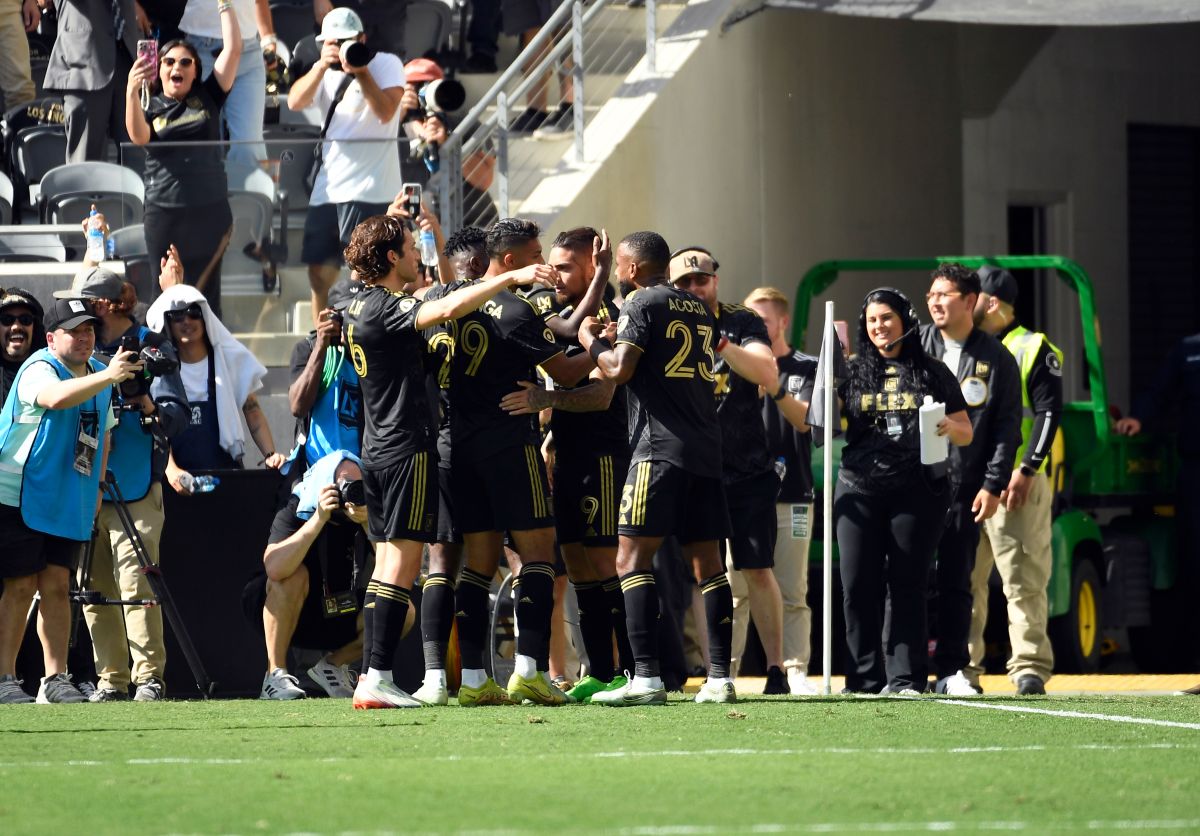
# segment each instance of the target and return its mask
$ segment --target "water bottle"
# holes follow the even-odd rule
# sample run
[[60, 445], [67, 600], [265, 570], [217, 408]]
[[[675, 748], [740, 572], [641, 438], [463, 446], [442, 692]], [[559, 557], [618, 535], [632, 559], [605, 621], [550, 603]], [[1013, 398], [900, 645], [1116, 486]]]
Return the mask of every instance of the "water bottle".
[[774, 464], [774, 469], [781, 483], [784, 481], [787, 471], [787, 465], [784, 457], [780, 456], [776, 460]]
[[183, 474], [180, 478], [180, 483], [184, 490], [193, 494], [205, 493], [213, 491], [220, 481], [218, 477], [210, 475], [194, 476], [190, 474]]
[[435, 266], [438, 262], [438, 258], [436, 242], [434, 234], [431, 230], [421, 230], [419, 241], [421, 262], [427, 266]]
[[86, 236], [86, 260], [96, 263], [104, 262], [106, 255], [106, 246], [102, 223], [97, 210], [93, 207], [90, 212]]

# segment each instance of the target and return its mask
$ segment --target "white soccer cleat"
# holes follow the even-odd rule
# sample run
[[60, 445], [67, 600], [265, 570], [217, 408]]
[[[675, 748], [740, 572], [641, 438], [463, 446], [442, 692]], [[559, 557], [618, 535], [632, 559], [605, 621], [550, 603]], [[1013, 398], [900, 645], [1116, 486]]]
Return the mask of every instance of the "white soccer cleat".
[[442, 706], [447, 705], [449, 700], [448, 690], [445, 684], [437, 681], [431, 682], [424, 682], [411, 696], [424, 705], [433, 706], [433, 705]]
[[371, 685], [364, 676], [359, 681], [353, 695], [353, 709], [419, 708], [423, 705], [392, 682], [383, 680]]
[[260, 700], [292, 700], [305, 698], [306, 694], [299, 686], [298, 679], [283, 668], [275, 668], [265, 675], [260, 694]]
[[650, 685], [637, 683], [636, 678], [631, 678], [623, 685], [615, 689], [596, 692], [591, 697], [590, 704], [623, 707], [642, 705], [661, 705], [666, 703], [667, 699], [665, 688]]
[[787, 673], [788, 688], [792, 695], [803, 696], [815, 696], [819, 694], [818, 689], [812, 684], [803, 668], [788, 668]]
[[729, 704], [736, 703], [737, 699], [734, 685], [731, 679], [708, 679], [701, 686], [695, 697], [695, 703], [722, 703]]
[[332, 698], [349, 698], [353, 696], [355, 684], [352, 680], [348, 667], [344, 665], [333, 665], [325, 655], [307, 671], [309, 677], [317, 684]]
[[967, 678], [961, 670], [954, 674], [939, 681], [937, 689], [938, 693], [950, 696], [963, 697], [975, 696], [979, 693]]

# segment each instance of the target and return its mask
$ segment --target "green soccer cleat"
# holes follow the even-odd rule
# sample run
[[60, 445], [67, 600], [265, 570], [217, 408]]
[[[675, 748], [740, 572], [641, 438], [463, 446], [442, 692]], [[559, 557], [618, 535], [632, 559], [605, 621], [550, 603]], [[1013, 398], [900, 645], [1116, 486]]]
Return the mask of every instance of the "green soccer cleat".
[[490, 676], [479, 688], [472, 688], [465, 685], [460, 686], [458, 692], [458, 699], [460, 706], [468, 707], [500, 705], [509, 705], [513, 704], [506, 691], [499, 686]]
[[508, 682], [508, 695], [513, 702], [520, 703], [529, 703], [547, 706], [557, 706], [573, 702], [571, 698], [547, 680], [540, 671], [531, 678], [522, 677], [514, 672]]
[[584, 677], [571, 689], [567, 693], [574, 701], [585, 704], [590, 702], [593, 694], [607, 689], [609, 684], [597, 678], [590, 675]]

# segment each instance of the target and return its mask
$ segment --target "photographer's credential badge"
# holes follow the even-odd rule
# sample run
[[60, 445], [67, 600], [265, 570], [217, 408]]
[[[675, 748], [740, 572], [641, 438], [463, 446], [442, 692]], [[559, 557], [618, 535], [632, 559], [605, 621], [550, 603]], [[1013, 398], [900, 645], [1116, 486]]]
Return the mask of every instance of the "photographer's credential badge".
[[74, 467], [76, 471], [85, 476], [92, 476], [94, 461], [98, 449], [99, 427], [99, 418], [96, 410], [81, 410], [79, 426], [74, 454]]

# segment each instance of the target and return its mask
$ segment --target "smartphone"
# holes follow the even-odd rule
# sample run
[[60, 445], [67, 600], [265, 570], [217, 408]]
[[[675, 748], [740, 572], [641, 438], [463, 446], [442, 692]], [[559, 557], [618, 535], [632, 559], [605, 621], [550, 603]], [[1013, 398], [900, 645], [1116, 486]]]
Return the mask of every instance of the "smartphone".
[[138, 58], [144, 58], [152, 68], [157, 66], [158, 58], [158, 42], [154, 39], [144, 39], [137, 42], [137, 54]]
[[404, 183], [402, 186], [402, 193], [404, 196], [404, 205], [409, 214], [411, 220], [415, 222], [421, 212], [422, 188], [420, 184], [414, 183]]

